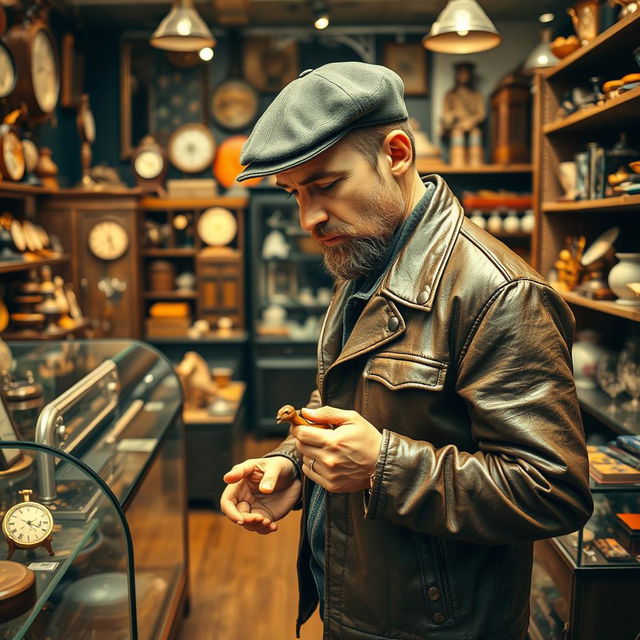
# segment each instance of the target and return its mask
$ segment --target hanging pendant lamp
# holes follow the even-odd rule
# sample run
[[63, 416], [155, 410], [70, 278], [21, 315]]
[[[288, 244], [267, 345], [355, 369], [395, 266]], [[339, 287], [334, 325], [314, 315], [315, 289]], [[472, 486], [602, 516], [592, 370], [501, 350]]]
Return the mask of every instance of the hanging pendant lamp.
[[215, 39], [208, 27], [194, 7], [193, 0], [174, 0], [173, 6], [168, 14], [162, 21], [150, 38], [151, 45], [157, 48], [172, 51], [198, 51], [204, 47], [212, 47], [215, 43]]
[[433, 24], [430, 31], [422, 40], [424, 47], [434, 52], [454, 54], [466, 54], [489, 50], [499, 45], [502, 38], [492, 22], [476, 0], [450, 0]]
[[551, 51], [551, 44], [552, 28], [545, 28], [541, 30], [540, 43], [534, 48], [525, 61], [523, 67], [523, 73], [529, 75], [544, 69], [555, 66], [559, 61], [558, 57]]

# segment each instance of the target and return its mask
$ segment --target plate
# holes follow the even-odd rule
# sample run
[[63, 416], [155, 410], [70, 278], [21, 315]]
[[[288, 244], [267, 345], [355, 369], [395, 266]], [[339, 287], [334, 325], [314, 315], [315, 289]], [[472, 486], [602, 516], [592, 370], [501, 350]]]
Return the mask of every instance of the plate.
[[583, 266], [588, 266], [595, 262], [604, 256], [619, 236], [620, 228], [616, 226], [606, 231], [595, 240], [584, 253], [580, 261]]
[[19, 220], [13, 219], [11, 223], [10, 231], [13, 243], [18, 251], [23, 252], [27, 249], [25, 234], [22, 226]]

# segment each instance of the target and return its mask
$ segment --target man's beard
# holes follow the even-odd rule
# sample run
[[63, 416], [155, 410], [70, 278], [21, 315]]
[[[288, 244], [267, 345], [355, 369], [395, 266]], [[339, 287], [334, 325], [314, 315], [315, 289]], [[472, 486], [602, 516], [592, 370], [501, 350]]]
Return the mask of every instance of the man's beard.
[[325, 269], [336, 279], [353, 280], [380, 269], [392, 241], [396, 229], [403, 218], [404, 208], [401, 198], [392, 198], [388, 191], [383, 194], [377, 194], [367, 211], [361, 214], [362, 227], [367, 229], [366, 234], [355, 235], [351, 228], [343, 229], [339, 226], [328, 228], [325, 223], [320, 223], [314, 230], [314, 236], [319, 237], [327, 235], [343, 235], [340, 244], [323, 248]]

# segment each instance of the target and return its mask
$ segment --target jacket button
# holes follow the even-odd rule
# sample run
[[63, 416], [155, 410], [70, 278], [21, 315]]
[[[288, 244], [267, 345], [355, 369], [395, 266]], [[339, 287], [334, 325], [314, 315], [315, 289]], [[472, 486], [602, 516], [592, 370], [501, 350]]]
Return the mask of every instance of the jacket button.
[[430, 600], [435, 601], [439, 600], [441, 596], [441, 591], [436, 587], [430, 587], [427, 592], [427, 595]]
[[400, 325], [400, 323], [399, 319], [395, 316], [391, 316], [388, 321], [388, 325], [387, 326], [389, 331], [393, 332], [397, 331]]
[[417, 303], [420, 304], [425, 304], [429, 298], [430, 293], [430, 289], [426, 287], [426, 289], [420, 292], [417, 297]]
[[440, 612], [436, 612], [433, 616], [433, 621], [438, 624], [444, 623], [445, 619], [445, 618], [444, 614]]

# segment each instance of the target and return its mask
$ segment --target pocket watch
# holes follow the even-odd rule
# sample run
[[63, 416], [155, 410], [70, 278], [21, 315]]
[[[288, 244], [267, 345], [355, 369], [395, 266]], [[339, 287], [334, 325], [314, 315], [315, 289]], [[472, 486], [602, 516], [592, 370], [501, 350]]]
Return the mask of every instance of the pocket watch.
[[109, 261], [115, 260], [122, 256], [128, 248], [129, 244], [129, 235], [127, 231], [119, 222], [112, 220], [104, 220], [94, 225], [89, 232], [88, 239], [88, 245], [91, 252], [97, 257], [102, 260]]
[[2, 521], [2, 530], [9, 546], [7, 559], [11, 558], [16, 549], [34, 549], [41, 546], [47, 549], [50, 555], [54, 555], [52, 548], [53, 517], [51, 512], [45, 505], [29, 500], [33, 490], [26, 489], [19, 491], [24, 501], [13, 506], [7, 511]]
[[236, 236], [238, 227], [236, 219], [232, 212], [227, 209], [220, 207], [214, 207], [206, 210], [201, 214], [198, 220], [197, 227], [198, 234], [203, 242], [210, 246], [219, 247], [227, 245], [233, 241]]
[[15, 129], [11, 125], [3, 124], [0, 127], [0, 172], [4, 178], [15, 181], [19, 181], [24, 177], [25, 171], [25, 162], [22, 143]]
[[189, 123], [181, 126], [173, 132], [169, 140], [167, 150], [169, 159], [176, 168], [187, 173], [198, 173], [212, 166], [216, 144], [212, 133], [205, 125], [194, 123]]

